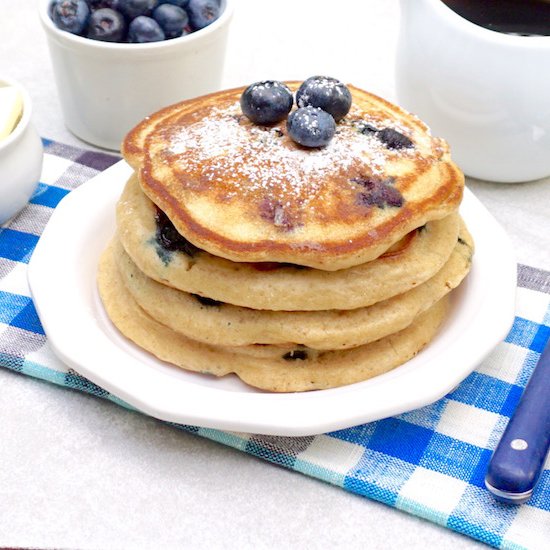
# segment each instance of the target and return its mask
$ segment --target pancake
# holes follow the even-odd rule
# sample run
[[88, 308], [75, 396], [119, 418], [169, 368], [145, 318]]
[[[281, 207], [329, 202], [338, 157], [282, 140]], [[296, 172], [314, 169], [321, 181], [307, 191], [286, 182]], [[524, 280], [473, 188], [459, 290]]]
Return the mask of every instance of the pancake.
[[471, 237], [462, 222], [456, 245], [448, 261], [432, 278], [407, 292], [365, 308], [344, 311], [340, 310], [316, 311], [278, 311], [256, 310], [205, 299], [200, 296], [177, 290], [157, 282], [143, 274], [127, 254], [119, 242], [114, 243], [114, 254], [119, 271], [126, 287], [139, 306], [153, 318], [175, 331], [195, 340], [219, 346], [239, 346], [263, 344], [293, 345], [283, 353], [291, 352], [298, 344], [319, 350], [351, 348], [377, 340], [403, 329], [413, 322], [416, 317], [460, 284], [470, 269], [473, 246]]
[[98, 284], [101, 298], [111, 320], [121, 333], [141, 347], [160, 359], [188, 370], [220, 376], [235, 373], [247, 384], [273, 392], [288, 392], [330, 388], [358, 382], [386, 372], [404, 363], [418, 353], [436, 334], [448, 308], [448, 299], [444, 298], [417, 318], [415, 323], [400, 332], [366, 345], [347, 350], [328, 351], [319, 353], [315, 358], [301, 359], [297, 356], [293, 359], [261, 359], [245, 353], [238, 353], [235, 348], [217, 347], [190, 339], [174, 331], [155, 320], [139, 307], [128, 291], [116, 266], [113, 248], [109, 247], [101, 257], [98, 273]]
[[334, 272], [266, 263], [255, 264], [232, 262], [191, 247], [181, 251], [169, 251], [162, 247], [158, 239], [158, 228], [155, 221], [156, 211], [154, 204], [145, 196], [134, 175], [128, 182], [117, 205], [117, 219], [118, 235], [128, 255], [144, 274], [160, 283], [191, 293], [227, 303], [255, 309], [310, 311], [336, 309], [343, 310], [365, 307], [412, 289], [435, 275], [447, 261], [457, 241], [459, 221], [458, 214], [454, 213], [441, 220], [429, 222], [421, 229], [413, 231], [397, 249], [370, 262], [351, 268]]
[[[287, 136], [285, 121], [268, 127], [252, 124], [240, 111], [239, 100], [243, 88], [219, 92], [173, 105], [148, 117], [127, 135], [122, 146], [123, 156], [135, 169], [144, 192], [169, 218], [179, 233], [198, 248], [235, 262], [276, 262], [296, 264], [331, 271], [349, 268], [375, 259], [410, 232], [429, 221], [445, 218], [457, 209], [462, 196], [464, 177], [450, 157], [449, 148], [443, 140], [431, 136], [425, 124], [404, 110], [360, 89], [349, 86], [353, 100], [351, 111], [338, 123], [335, 137], [325, 148], [305, 150]], [[296, 90], [297, 83], [289, 83]]]

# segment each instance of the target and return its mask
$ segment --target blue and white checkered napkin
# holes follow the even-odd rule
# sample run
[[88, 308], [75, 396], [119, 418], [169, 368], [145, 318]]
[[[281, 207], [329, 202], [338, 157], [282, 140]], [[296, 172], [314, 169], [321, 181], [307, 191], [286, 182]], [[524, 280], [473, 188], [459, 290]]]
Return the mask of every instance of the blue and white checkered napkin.
[[[226, 444], [258, 457], [317, 478], [432, 521], [496, 547], [512, 549], [550, 549], [550, 460], [533, 496], [525, 506], [510, 506], [497, 503], [484, 487], [484, 476], [489, 458], [517, 402], [550, 333], [550, 272], [520, 265], [518, 276], [517, 315], [513, 328], [505, 341], [454, 391], [434, 404], [399, 416], [319, 436], [293, 438], [238, 434], [187, 426], [177, 427]], [[119, 399], [67, 368], [52, 354], [32, 302], [26, 280], [26, 266], [42, 231], [57, 203], [72, 189], [117, 161], [116, 156], [86, 151], [45, 140], [45, 159], [42, 180], [27, 208], [0, 230], [0, 366], [114, 401], [126, 407]]]

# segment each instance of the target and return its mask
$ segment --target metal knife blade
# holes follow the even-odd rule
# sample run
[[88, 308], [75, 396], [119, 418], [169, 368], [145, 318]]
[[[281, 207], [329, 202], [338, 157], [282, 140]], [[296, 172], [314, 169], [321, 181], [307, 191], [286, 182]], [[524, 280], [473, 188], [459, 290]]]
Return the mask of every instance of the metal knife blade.
[[498, 500], [513, 504], [521, 504], [530, 498], [543, 468], [550, 445], [550, 340], [544, 349], [516, 408], [490, 460], [485, 480], [486, 487]]

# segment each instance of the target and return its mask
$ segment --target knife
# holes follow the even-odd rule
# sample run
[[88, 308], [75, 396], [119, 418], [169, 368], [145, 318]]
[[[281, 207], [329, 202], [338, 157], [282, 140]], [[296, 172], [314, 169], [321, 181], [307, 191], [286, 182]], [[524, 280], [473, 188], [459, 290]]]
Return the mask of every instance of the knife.
[[521, 504], [530, 498], [543, 468], [550, 445], [550, 340], [544, 349], [516, 408], [491, 458], [485, 478], [485, 485], [497, 500], [512, 504]]

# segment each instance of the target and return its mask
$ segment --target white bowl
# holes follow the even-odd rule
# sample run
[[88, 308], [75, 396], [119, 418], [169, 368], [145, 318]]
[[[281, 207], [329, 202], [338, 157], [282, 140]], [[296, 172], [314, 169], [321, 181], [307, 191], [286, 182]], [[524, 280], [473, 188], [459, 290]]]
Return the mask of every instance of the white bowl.
[[108, 149], [119, 150], [122, 139], [131, 128], [146, 116], [170, 104], [218, 90], [221, 84], [225, 50], [229, 25], [233, 10], [233, 0], [222, 0], [222, 12], [219, 18], [209, 26], [185, 36], [160, 42], [137, 44], [102, 42], [78, 36], [58, 29], [47, 14], [51, 0], [40, 0], [39, 7], [40, 18], [46, 33], [55, 77], [65, 123], [69, 130], [84, 141]]
[[0, 78], [0, 85], [7, 85], [17, 87], [23, 98], [23, 109], [22, 116], [17, 125], [8, 137], [0, 141], [0, 224], [4, 223], [14, 216], [25, 206], [37, 185], [41, 174], [43, 155], [43, 148], [41, 140], [31, 121], [32, 107], [30, 96], [20, 84], [8, 78]]

